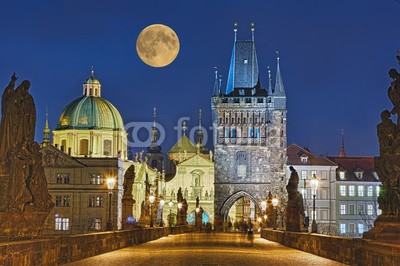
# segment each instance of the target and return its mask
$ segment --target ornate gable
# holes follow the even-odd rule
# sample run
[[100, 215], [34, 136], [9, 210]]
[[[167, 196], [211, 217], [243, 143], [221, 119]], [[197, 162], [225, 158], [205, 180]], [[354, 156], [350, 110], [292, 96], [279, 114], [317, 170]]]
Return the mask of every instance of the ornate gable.
[[199, 155], [198, 155], [193, 156], [193, 157], [186, 160], [178, 165], [179, 166], [188, 166], [205, 167], [213, 167], [214, 165], [215, 164], [211, 161], [206, 159]]
[[40, 151], [42, 154], [42, 158], [43, 166], [46, 167], [85, 167], [85, 166], [73, 158], [58, 149], [51, 145], [42, 148]]

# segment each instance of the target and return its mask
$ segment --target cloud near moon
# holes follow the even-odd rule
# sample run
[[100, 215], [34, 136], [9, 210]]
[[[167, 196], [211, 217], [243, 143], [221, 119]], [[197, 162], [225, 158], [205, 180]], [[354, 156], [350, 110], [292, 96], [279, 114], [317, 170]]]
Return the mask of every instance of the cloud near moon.
[[176, 58], [179, 52], [180, 47], [180, 43], [178, 38], [176, 34], [172, 29], [167, 26], [160, 24], [154, 24], [149, 26], [142, 30], [137, 39], [136, 45], [136, 49], [139, 56], [143, 62], [150, 66], [155, 67], [163, 67], [168, 65], [173, 62]]

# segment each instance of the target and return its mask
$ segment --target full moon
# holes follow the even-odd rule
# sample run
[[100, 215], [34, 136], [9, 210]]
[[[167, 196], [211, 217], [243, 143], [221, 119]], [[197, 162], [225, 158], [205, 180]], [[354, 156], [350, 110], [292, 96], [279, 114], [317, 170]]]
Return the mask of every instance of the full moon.
[[179, 52], [180, 46], [179, 40], [176, 34], [170, 27], [160, 24], [154, 24], [149, 26], [142, 30], [137, 39], [136, 48], [138, 55], [144, 63], [150, 66], [155, 67], [163, 67], [168, 65], [174, 61], [177, 56]]

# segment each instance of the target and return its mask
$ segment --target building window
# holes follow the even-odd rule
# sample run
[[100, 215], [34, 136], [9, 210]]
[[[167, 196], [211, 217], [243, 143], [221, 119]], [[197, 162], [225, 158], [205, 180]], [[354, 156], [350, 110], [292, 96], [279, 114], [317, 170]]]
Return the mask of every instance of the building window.
[[360, 223], [358, 223], [358, 232], [359, 234], [363, 234], [364, 232], [364, 224]]
[[255, 129], [251, 128], [249, 130], [249, 136], [250, 138], [254, 138], [254, 130]]
[[343, 180], [345, 179], [345, 172], [344, 171], [340, 171], [339, 174], [340, 179]]
[[61, 207], [62, 205], [62, 197], [60, 196], [56, 196], [55, 202], [55, 206], [57, 207]]
[[364, 186], [358, 186], [358, 195], [359, 197], [363, 197], [364, 195]]
[[60, 148], [61, 150], [61, 151], [65, 152], [67, 150], [66, 147], [66, 139], [62, 139]]
[[321, 178], [322, 180], [326, 180], [327, 178], [327, 172], [328, 171], [324, 170], [322, 172], [322, 177]]
[[244, 59], [243, 62], [244, 64], [248, 64], [248, 59]]
[[376, 186], [376, 195], [379, 196], [380, 190], [380, 186]]
[[345, 185], [341, 185], [340, 188], [340, 196], [346, 196], [346, 186]]
[[255, 132], [255, 136], [256, 138], [260, 138], [260, 129], [258, 128], [256, 128]]
[[357, 232], [355, 231], [356, 229], [355, 224], [354, 223], [350, 223], [349, 226], [349, 234], [353, 235]]
[[79, 142], [79, 155], [86, 155], [90, 154], [88, 152], [88, 139], [81, 139]]
[[56, 183], [61, 184], [61, 183], [68, 184], [70, 183], [70, 175], [67, 173], [58, 173], [56, 177]]
[[311, 178], [315, 175], [317, 175], [317, 171], [313, 170], [311, 172]]
[[307, 179], [307, 171], [306, 170], [302, 170], [301, 173], [301, 179], [303, 180]]
[[355, 172], [355, 174], [358, 179], [362, 179], [363, 175], [363, 172]]
[[103, 155], [107, 156], [111, 155], [111, 140], [107, 140], [109, 139], [103, 141]]
[[94, 223], [93, 225], [93, 229], [99, 231], [101, 230], [101, 219], [97, 218], [95, 218], [93, 222]]
[[355, 213], [355, 205], [353, 204], [349, 204], [349, 213], [350, 215], [354, 215]]
[[301, 192], [303, 199], [306, 199], [307, 197], [307, 190], [303, 188], [302, 187]]
[[90, 184], [103, 184], [103, 176], [99, 174], [91, 174], [90, 177]]
[[225, 138], [229, 138], [229, 128], [225, 128]]
[[364, 213], [364, 205], [362, 204], [361, 203], [358, 207], [358, 213], [359, 215], [363, 215]]
[[70, 205], [70, 196], [64, 196], [63, 199], [63, 206], [65, 207], [69, 207]]
[[344, 204], [340, 204], [340, 213], [341, 215], [345, 215], [346, 213], [346, 205]]
[[372, 204], [368, 204], [367, 207], [367, 215], [373, 215], [373, 205]]
[[355, 196], [355, 186], [354, 185], [350, 185], [349, 188], [349, 196]]
[[65, 231], [69, 230], [69, 218], [62, 218], [56, 217], [55, 220], [55, 230], [60, 230]]
[[308, 157], [306, 156], [301, 156], [301, 162], [304, 164], [306, 164], [308, 160]]
[[367, 191], [367, 195], [368, 197], [372, 197], [373, 195], [373, 186], [368, 186]]
[[103, 197], [101, 196], [93, 196], [89, 198], [89, 207], [102, 207], [103, 205]]
[[340, 225], [340, 232], [341, 234], [345, 234], [346, 232], [346, 224], [342, 223]]

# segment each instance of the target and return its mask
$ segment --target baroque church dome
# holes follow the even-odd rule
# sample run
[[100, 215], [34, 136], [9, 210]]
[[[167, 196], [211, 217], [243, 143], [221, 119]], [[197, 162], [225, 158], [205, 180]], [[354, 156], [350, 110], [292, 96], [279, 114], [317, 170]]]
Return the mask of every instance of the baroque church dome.
[[124, 127], [121, 115], [115, 107], [108, 101], [100, 97], [90, 96], [85, 96], [85, 95], [70, 103], [64, 110], [61, 115], [57, 126], [57, 130], [68, 129], [104, 129], [123, 130]]
[[102, 98], [101, 97], [101, 84], [94, 76], [92, 70], [92, 75], [86, 79], [83, 85], [83, 96], [70, 103], [64, 110], [61, 115], [57, 126], [57, 130], [70, 129], [101, 129], [124, 130], [123, 120], [117, 109], [108, 101]]

